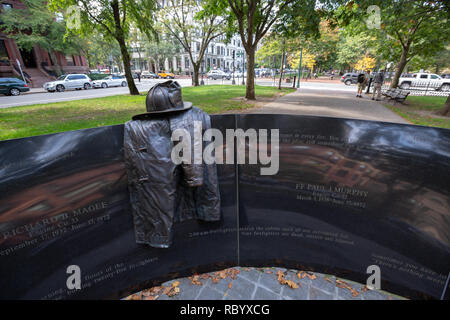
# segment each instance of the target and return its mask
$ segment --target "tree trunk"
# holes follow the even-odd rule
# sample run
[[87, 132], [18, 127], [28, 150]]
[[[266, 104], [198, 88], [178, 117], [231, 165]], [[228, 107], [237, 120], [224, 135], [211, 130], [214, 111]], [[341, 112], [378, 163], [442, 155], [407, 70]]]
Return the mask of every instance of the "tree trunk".
[[131, 95], [139, 95], [139, 92], [135, 84], [134, 80], [132, 76], [130, 64], [130, 57], [127, 48], [126, 48], [124, 32], [121, 22], [120, 14], [119, 9], [119, 4], [117, 0], [112, 0], [111, 5], [113, 12], [115, 29], [115, 33], [114, 35], [119, 44], [122, 56], [123, 64], [124, 66], [125, 76], [127, 80], [129, 90]]
[[255, 90], [254, 85], [255, 73], [254, 69], [255, 63], [255, 47], [250, 47], [247, 51], [246, 49], [247, 55], [247, 72], [246, 93], [246, 99], [251, 100], [255, 100]]
[[403, 48], [402, 50], [402, 54], [399, 62], [397, 65], [395, 74], [390, 85], [390, 89], [398, 87], [399, 79], [407, 63], [407, 57], [409, 49], [409, 47], [407, 48]]
[[117, 39], [119, 43], [120, 48], [122, 55], [123, 62], [124, 66], [125, 76], [127, 80], [130, 95], [139, 95], [139, 92], [136, 86], [131, 72], [130, 59], [128, 51], [125, 44], [125, 42], [122, 38], [121, 40]]
[[285, 51], [283, 50], [282, 54], [280, 70], [280, 74], [278, 86], [278, 89], [281, 90], [281, 86], [283, 74], [284, 69], [285, 57]]
[[60, 75], [62, 75], [62, 71], [59, 65], [56, 54], [53, 50], [50, 50], [49, 52], [55, 68], [55, 72], [59, 78]]
[[450, 117], [450, 94], [447, 98], [446, 102], [445, 102], [444, 106], [439, 113], [444, 116], [446, 116]]
[[202, 62], [198, 62], [197, 64], [192, 63], [193, 65], [193, 73], [194, 71], [193, 78], [193, 85], [195, 86], [199, 86], [199, 75], [200, 63]]

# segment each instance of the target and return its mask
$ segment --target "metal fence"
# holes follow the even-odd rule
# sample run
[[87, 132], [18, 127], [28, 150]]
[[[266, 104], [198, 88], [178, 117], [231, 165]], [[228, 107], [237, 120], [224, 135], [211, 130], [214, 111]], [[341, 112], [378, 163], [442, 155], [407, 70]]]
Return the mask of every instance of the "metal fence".
[[[445, 87], [443, 89], [442, 83], [434, 81], [414, 81], [413, 85], [406, 89], [400, 88], [404, 91], [408, 91], [410, 96], [441, 96], [446, 97], [450, 95], [450, 90]], [[382, 87], [382, 92], [389, 90], [390, 83], [386, 81]]]

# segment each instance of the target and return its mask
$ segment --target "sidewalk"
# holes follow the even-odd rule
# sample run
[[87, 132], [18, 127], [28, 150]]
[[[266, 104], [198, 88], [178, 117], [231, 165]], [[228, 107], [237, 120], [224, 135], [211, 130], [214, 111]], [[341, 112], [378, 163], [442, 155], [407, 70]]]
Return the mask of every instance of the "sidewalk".
[[249, 110], [249, 113], [266, 113], [308, 115], [368, 120], [401, 123], [408, 123], [408, 122], [382, 105], [382, 101], [378, 102], [371, 100], [371, 95], [364, 94], [362, 98], [356, 98], [356, 87], [355, 94], [337, 90], [323, 90], [300, 88], [294, 92], [281, 97], [275, 101], [267, 104], [262, 107]]
[[369, 290], [363, 285], [330, 275], [279, 268], [253, 268], [238, 267], [169, 281], [164, 283], [160, 286], [141, 291], [126, 298], [128, 300], [398, 300], [404, 298], [379, 290]]

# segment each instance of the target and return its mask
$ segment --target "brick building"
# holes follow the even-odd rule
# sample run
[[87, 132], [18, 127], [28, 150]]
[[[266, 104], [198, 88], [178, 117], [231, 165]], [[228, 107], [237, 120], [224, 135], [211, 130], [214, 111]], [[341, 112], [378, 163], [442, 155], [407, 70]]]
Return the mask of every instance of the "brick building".
[[[1, 32], [1, 20], [0, 23], [0, 77], [20, 77], [20, 73], [16, 59], [20, 62], [24, 75], [29, 83], [34, 87], [41, 87], [46, 82], [55, 79], [55, 63], [51, 58], [48, 52], [36, 45], [30, 50], [20, 49], [12, 38], [8, 38], [8, 35]], [[86, 73], [90, 71], [85, 57], [81, 55], [65, 55], [59, 52], [56, 52], [57, 61], [61, 69], [66, 73]], [[13, 8], [24, 8], [24, 4], [16, 0], [0, 0], [1, 5], [0, 12], [6, 10]]]

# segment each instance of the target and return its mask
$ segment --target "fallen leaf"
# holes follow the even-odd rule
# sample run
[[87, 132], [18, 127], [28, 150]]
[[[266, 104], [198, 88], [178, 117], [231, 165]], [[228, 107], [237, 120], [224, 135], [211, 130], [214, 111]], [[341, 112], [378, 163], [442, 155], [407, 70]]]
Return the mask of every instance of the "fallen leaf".
[[199, 279], [199, 275], [195, 275], [188, 278], [191, 280], [191, 284], [195, 285], [199, 285], [200, 286], [204, 284], [197, 279]]
[[349, 285], [345, 282], [341, 280], [337, 279], [336, 280], [336, 286], [340, 288], [347, 289], [349, 290], [354, 298], [358, 296], [359, 294], [359, 292], [354, 289]]
[[285, 280], [285, 284], [286, 284], [293, 289], [297, 289], [298, 287], [298, 285], [293, 281], [289, 280]]
[[232, 286], [232, 282], [230, 282], [228, 286], [228, 287], [230, 290]]
[[180, 284], [180, 282], [178, 281], [176, 281], [172, 283], [172, 287], [178, 287]]
[[159, 297], [159, 295], [153, 296], [150, 295], [150, 296], [145, 297], [144, 300], [157, 300]]

